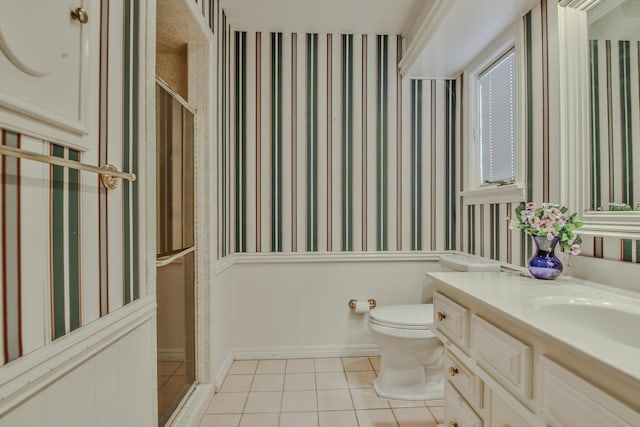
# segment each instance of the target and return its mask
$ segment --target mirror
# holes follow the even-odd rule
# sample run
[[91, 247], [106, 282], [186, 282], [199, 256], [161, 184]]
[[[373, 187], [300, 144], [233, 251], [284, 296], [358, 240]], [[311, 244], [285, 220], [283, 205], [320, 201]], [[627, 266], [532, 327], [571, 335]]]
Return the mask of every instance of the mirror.
[[563, 203], [580, 212], [585, 224], [581, 234], [638, 239], [640, 235], [640, 141], [640, 92], [639, 84], [640, 52], [640, 0], [567, 0], [560, 3], [558, 15], [560, 54], [561, 113], [561, 153], [563, 157], [562, 190]]
[[639, 71], [638, 54], [640, 35], [640, 0], [609, 0], [600, 2], [597, 6], [589, 10], [587, 16], [589, 48], [590, 136], [590, 171], [589, 194], [587, 208], [591, 211], [628, 211], [640, 206], [640, 173], [634, 171], [634, 163], [637, 169], [640, 156], [638, 148], [633, 151], [633, 143], [640, 141], [640, 130], [638, 114], [640, 95], [638, 91]]

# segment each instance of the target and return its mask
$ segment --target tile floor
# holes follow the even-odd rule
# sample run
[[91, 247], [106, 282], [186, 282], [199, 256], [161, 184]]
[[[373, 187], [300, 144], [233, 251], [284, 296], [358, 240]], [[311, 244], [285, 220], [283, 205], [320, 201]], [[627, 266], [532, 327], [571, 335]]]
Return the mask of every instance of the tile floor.
[[235, 361], [220, 390], [213, 398], [199, 427], [434, 427], [444, 419], [443, 401], [391, 401], [377, 397], [372, 387], [372, 382], [379, 367], [379, 357], [347, 357], [341, 358]]

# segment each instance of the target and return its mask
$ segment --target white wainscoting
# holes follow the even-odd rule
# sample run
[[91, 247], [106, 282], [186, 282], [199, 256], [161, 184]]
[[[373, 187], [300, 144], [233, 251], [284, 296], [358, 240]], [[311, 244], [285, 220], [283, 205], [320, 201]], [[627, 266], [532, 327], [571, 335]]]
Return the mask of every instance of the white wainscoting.
[[[101, 319], [80, 330], [82, 332], [93, 329], [99, 338], [97, 342], [70, 347], [54, 358], [54, 364], [49, 374], [39, 375], [36, 381], [28, 383], [12, 393], [7, 410], [0, 418], [0, 427], [66, 426], [70, 427], [97, 426], [122, 426], [151, 427], [157, 425], [155, 409], [156, 404], [155, 353], [155, 317], [153, 309], [155, 301], [147, 298], [119, 311], [129, 311], [127, 316], [112, 319], [113, 314]], [[39, 351], [52, 353], [56, 350], [52, 345]], [[67, 354], [67, 362], [59, 363], [59, 357]], [[27, 356], [18, 361], [28, 363], [33, 359]], [[49, 362], [45, 361], [33, 366], [35, 370]], [[6, 373], [11, 369], [11, 364], [4, 367]], [[71, 335], [62, 339], [69, 340], [75, 336]], [[92, 341], [85, 338], [84, 343]]]
[[277, 257], [268, 255], [237, 255], [225, 261], [214, 287], [213, 329], [227, 338], [222, 340], [230, 345], [225, 356], [219, 349], [213, 349], [213, 367], [217, 372], [216, 378], [224, 378], [230, 351], [235, 359], [248, 359], [374, 355], [379, 351], [368, 328], [368, 314], [353, 314], [347, 303], [352, 298], [360, 300], [375, 299], [379, 306], [399, 304], [430, 302], [433, 292], [431, 279], [426, 277], [427, 272], [444, 270], [438, 261], [440, 253], [387, 253], [382, 254], [353, 254], [281, 255]]

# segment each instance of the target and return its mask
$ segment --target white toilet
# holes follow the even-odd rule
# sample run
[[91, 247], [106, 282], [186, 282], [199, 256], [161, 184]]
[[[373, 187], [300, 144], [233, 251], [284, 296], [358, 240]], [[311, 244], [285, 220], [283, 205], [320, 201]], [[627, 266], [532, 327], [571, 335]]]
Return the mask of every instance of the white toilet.
[[[440, 400], [444, 397], [443, 382], [443, 345], [433, 332], [434, 326], [433, 304], [409, 304], [404, 305], [379, 306], [369, 312], [369, 326], [381, 351], [381, 366], [373, 385], [377, 394], [382, 398], [405, 400]], [[453, 254], [441, 257], [440, 262], [443, 266], [443, 270], [466, 271], [500, 271], [499, 263], [474, 257]]]
[[379, 373], [373, 384], [376, 392], [380, 397], [391, 399], [414, 400], [434, 400], [443, 398], [443, 378], [442, 365], [443, 345], [433, 332], [433, 304], [414, 304], [377, 307], [369, 312], [369, 326], [381, 351], [381, 364]]

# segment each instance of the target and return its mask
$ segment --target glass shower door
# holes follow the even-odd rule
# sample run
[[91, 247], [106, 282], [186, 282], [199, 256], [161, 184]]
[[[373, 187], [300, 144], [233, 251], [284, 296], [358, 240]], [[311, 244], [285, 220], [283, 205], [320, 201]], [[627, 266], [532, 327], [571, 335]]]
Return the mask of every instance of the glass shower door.
[[194, 206], [194, 115], [184, 101], [167, 90], [159, 80], [156, 86], [157, 122], [157, 279], [156, 285], [157, 295], [158, 399], [159, 426], [165, 425], [195, 382], [195, 300], [194, 287], [195, 283]]

